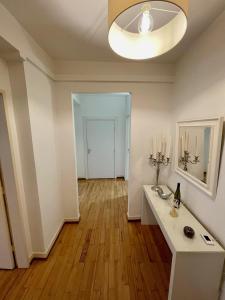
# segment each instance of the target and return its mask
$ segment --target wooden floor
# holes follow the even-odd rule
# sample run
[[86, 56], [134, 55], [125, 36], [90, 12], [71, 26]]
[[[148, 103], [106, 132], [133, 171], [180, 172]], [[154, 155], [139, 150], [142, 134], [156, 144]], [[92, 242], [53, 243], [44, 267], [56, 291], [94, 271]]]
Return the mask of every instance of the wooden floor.
[[91, 181], [79, 181], [81, 220], [79, 224], [66, 224], [59, 237], [47, 260], [34, 260], [30, 268], [26, 270], [0, 271], [0, 299], [30, 300], [37, 299], [80, 299], [119, 299], [123, 300], [130, 299], [162, 300], [167, 299], [170, 272], [171, 254], [161, 232], [157, 226], [141, 226], [140, 222], [127, 222], [127, 185], [126, 181], [104, 180], [95, 180]]

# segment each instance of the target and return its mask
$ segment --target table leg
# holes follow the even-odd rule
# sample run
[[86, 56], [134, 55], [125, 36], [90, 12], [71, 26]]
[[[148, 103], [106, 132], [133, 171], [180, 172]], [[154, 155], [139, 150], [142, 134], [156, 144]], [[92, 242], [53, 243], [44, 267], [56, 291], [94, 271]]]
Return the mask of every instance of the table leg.
[[144, 225], [156, 225], [158, 224], [155, 218], [153, 213], [152, 213], [151, 209], [147, 200], [144, 192], [143, 191], [142, 201], [141, 218], [141, 224]]
[[219, 296], [219, 290], [223, 267], [224, 255], [219, 253], [197, 253], [183, 252], [179, 253], [174, 254], [173, 257], [171, 272], [169, 293], [168, 300], [218, 300]]

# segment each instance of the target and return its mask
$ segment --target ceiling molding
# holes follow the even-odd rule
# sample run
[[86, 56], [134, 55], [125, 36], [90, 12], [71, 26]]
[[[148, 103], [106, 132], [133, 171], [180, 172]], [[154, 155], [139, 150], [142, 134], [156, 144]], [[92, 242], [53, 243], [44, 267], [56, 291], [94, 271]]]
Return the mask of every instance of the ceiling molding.
[[[112, 68], [112, 64], [107, 62], [82, 62], [72, 61], [68, 64], [72, 65], [75, 64], [73, 70], [75, 71], [72, 73], [65, 73], [59, 70], [54, 73], [45, 72], [47, 71], [29, 58], [27, 58], [23, 61], [25, 61], [33, 65], [37, 69], [44, 74], [50, 79], [56, 82], [102, 82], [125, 83], [166, 83], [173, 84], [175, 81], [175, 65], [153, 64], [148, 64], [147, 66], [148, 74], [146, 71], [146, 65], [142, 64], [134, 63], [135, 64], [119, 63], [118, 66], [120, 67], [117, 72], [113, 72]], [[127, 69], [129, 65], [129, 68], [126, 74], [121, 74], [121, 69]], [[63, 70], [68, 68], [67, 62], [63, 66]], [[106, 68], [108, 72], [106, 75]], [[75, 67], [79, 65], [79, 68]], [[82, 75], [80, 70], [82, 69]], [[130, 71], [132, 68], [132, 72]]]
[[122, 75], [124, 76], [108, 75], [109, 76], [101, 75], [92, 76], [88, 75], [69, 75], [71, 74], [66, 75], [60, 74], [62, 75], [55, 75], [54, 80], [57, 82], [102, 82], [123, 83], [166, 83], [173, 84], [175, 80], [175, 76], [138, 76], [140, 75], [134, 76], [128, 76]]

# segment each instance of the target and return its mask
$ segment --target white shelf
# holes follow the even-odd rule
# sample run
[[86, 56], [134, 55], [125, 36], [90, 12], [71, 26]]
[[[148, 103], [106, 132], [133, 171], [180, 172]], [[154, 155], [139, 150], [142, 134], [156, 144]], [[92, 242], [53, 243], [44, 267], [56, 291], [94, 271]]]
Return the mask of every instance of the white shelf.
[[[200, 223], [191, 213], [188, 209], [181, 204], [181, 206], [178, 210], [178, 218], [172, 218], [169, 213], [170, 213], [173, 194], [169, 200], [162, 200], [155, 191], [150, 190], [152, 186], [144, 186], [144, 191], [149, 204], [160, 227], [163, 232], [166, 239], [170, 247], [172, 252], [224, 252], [224, 250], [215, 240], [213, 246], [205, 243], [199, 234], [205, 234], [214, 240], [212, 236]], [[195, 235], [193, 239], [189, 239], [184, 235], [183, 230], [184, 226], [189, 226], [193, 228], [195, 232]], [[169, 189], [165, 186], [162, 186], [163, 191], [170, 193]]]

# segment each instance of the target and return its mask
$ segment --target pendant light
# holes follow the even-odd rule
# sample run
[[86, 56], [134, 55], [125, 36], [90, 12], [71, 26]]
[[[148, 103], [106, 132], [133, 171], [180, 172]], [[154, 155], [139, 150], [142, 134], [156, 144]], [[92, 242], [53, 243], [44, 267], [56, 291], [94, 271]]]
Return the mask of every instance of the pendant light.
[[188, 0], [173, 0], [167, 1], [163, 0], [159, 1], [118, 0], [108, 0], [109, 18], [109, 28], [108, 39], [110, 46], [115, 53], [122, 57], [135, 60], [139, 60], [150, 59], [161, 55], [167, 52], [176, 46], [181, 41], [185, 34], [187, 29]]

